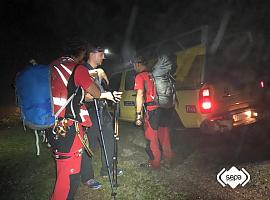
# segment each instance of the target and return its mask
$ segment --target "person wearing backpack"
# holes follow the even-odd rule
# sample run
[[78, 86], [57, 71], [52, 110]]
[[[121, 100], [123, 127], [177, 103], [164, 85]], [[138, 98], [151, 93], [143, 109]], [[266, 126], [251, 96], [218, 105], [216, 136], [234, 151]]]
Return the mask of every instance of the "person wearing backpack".
[[[133, 60], [133, 64], [134, 68], [137, 73], [135, 79], [135, 83], [134, 90], [137, 92], [136, 97], [136, 119], [135, 124], [138, 126], [142, 126], [144, 123], [144, 130], [145, 138], [147, 142], [145, 149], [149, 157], [149, 161], [147, 163], [143, 163], [139, 166], [154, 169], [160, 169], [161, 153], [164, 160], [165, 167], [169, 167], [173, 156], [173, 152], [171, 147], [169, 131], [168, 126], [170, 109], [161, 107], [155, 102], [155, 98], [157, 94], [156, 87], [153, 78], [152, 73], [148, 69], [147, 64], [145, 60], [142, 56], [138, 56]], [[143, 109], [145, 112], [143, 121]]]
[[[112, 118], [108, 110], [107, 100], [112, 101], [115, 103], [120, 101], [122, 92], [114, 91], [115, 92], [106, 91], [102, 85], [102, 80], [99, 79], [103, 77], [107, 85], [108, 81], [105, 73], [102, 69], [97, 67], [101, 65], [105, 57], [104, 52], [104, 48], [94, 45], [89, 44], [88, 51], [89, 51], [86, 56], [86, 62], [83, 64], [88, 68], [90, 75], [95, 78], [95, 83], [100, 87], [101, 93], [100, 99], [97, 100], [97, 106], [99, 110], [100, 118], [104, 140], [105, 147], [110, 168], [111, 173], [112, 171], [113, 156], [114, 144], [114, 133], [112, 121]], [[94, 177], [94, 172], [92, 164], [92, 159], [88, 155], [84, 154], [82, 158], [81, 173], [81, 177], [82, 183], [91, 189], [100, 189], [101, 185]], [[97, 118], [94, 103], [90, 96], [86, 104], [91, 118], [93, 123], [92, 127], [88, 128], [87, 132], [88, 140], [90, 141], [91, 145], [95, 147], [97, 142], [102, 145], [99, 130]], [[105, 157], [103, 152], [101, 152], [101, 156], [102, 164], [100, 171], [100, 176], [107, 176], [107, 169]], [[118, 169], [117, 175], [122, 175], [124, 171]]]
[[[74, 38], [75, 39], [68, 40], [65, 47], [65, 56], [62, 57], [54, 61], [50, 64], [51, 70], [51, 89], [55, 116], [59, 111], [60, 113], [54, 127], [50, 134], [53, 154], [56, 162], [57, 176], [51, 200], [59, 200], [74, 199], [74, 196], [80, 183], [80, 171], [83, 148], [84, 147], [83, 142], [84, 135], [82, 127], [91, 127], [91, 121], [87, 110], [82, 101], [85, 93], [88, 93], [95, 98], [100, 98], [100, 90], [89, 75], [86, 67], [81, 64], [86, 51], [86, 42], [80, 39]], [[64, 106], [66, 108], [61, 111]], [[74, 98], [69, 98], [73, 96], [74, 94]]]

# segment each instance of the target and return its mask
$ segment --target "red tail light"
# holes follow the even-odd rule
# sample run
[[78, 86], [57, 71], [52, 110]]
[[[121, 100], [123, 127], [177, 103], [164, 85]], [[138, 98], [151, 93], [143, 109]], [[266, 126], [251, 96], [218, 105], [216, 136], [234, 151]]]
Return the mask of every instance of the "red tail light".
[[260, 83], [260, 87], [263, 88], [264, 88], [265, 85], [263, 80], [261, 80]]
[[202, 109], [204, 110], [208, 110], [212, 108], [212, 104], [210, 100], [204, 100], [202, 103]]
[[211, 96], [210, 89], [208, 88], [204, 88], [200, 90], [199, 97], [199, 106], [201, 113], [211, 113], [213, 110], [213, 102]]

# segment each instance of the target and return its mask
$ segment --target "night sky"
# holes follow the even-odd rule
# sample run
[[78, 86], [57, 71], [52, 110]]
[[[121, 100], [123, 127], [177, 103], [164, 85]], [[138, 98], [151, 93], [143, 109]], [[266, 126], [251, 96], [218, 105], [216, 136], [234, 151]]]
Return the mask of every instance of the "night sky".
[[[146, 45], [175, 35], [203, 25], [209, 25], [213, 30], [218, 29], [222, 16], [229, 11], [232, 14], [229, 23], [227, 31], [237, 31], [248, 30], [253, 32], [255, 36], [255, 41], [258, 47], [258, 51], [262, 59], [267, 60], [270, 52], [269, 39], [270, 3], [266, 0], [179, 0], [175, 1], [163, 0], [151, 0], [137, 1], [119, 0], [109, 1], [101, 0], [97, 1], [87, 0], [8, 0], [3, 0], [1, 4], [0, 12], [1, 16], [1, 73], [0, 77], [2, 93], [0, 105], [14, 104], [13, 90], [10, 86], [14, 78], [16, 73], [25, 67], [30, 59], [34, 58], [40, 63], [49, 63], [61, 54], [61, 45], [65, 39], [76, 35], [86, 38], [95, 44], [99, 44], [108, 48], [114, 53], [111, 62], [120, 62], [125, 58], [127, 48], [133, 48], [138, 49]], [[105, 64], [110, 65], [110, 59], [107, 59]]]

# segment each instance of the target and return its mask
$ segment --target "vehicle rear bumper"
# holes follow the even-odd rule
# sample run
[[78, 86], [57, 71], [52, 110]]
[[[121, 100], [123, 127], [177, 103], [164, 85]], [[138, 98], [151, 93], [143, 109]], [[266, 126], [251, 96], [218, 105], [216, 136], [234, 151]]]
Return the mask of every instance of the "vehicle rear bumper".
[[243, 126], [251, 124], [257, 122], [260, 118], [258, 112], [255, 108], [243, 108], [245, 109], [240, 109], [217, 115], [207, 118], [202, 122], [200, 127], [201, 131], [201, 132], [209, 134], [220, 132], [226, 132], [230, 131], [235, 127]]

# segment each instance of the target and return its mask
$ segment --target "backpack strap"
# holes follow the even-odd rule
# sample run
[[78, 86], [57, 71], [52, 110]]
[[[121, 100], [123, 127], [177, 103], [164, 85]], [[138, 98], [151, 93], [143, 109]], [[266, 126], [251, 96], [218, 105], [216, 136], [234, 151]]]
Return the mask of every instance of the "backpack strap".
[[78, 86], [74, 93], [70, 96], [66, 102], [58, 111], [55, 115], [55, 118], [58, 118], [59, 115], [65, 108], [70, 102], [74, 97], [76, 94], [79, 88]]
[[[145, 102], [144, 105], [145, 107], [150, 106], [158, 105], [157, 104], [155, 100], [154, 100], [150, 102]], [[147, 82], [144, 80], [144, 89], [147, 93], [148, 87]], [[151, 74], [153, 73], [148, 72], [148, 75], [149, 79], [154, 79], [153, 75]], [[155, 83], [153, 80], [154, 87], [155, 89]], [[157, 96], [157, 92], [155, 90], [155, 92]]]
[[173, 74], [172, 76], [170, 72], [169, 71], [168, 75], [170, 79], [171, 82], [172, 80], [173, 84], [172, 83], [173, 87], [174, 95], [173, 93], [174, 97], [174, 99], [176, 104], [179, 105], [179, 101], [177, 96], [176, 93], [175, 85], [176, 81], [174, 77], [173, 78]]
[[84, 90], [80, 87], [75, 85], [74, 76], [75, 76], [75, 72], [79, 64], [77, 64], [73, 69], [72, 73], [68, 81], [67, 87], [68, 93], [67, 97], [71, 98], [70, 102], [67, 105], [65, 114], [65, 118], [73, 119], [79, 122], [82, 122], [82, 120], [79, 114], [80, 112], [80, 107], [82, 104], [84, 97]]

